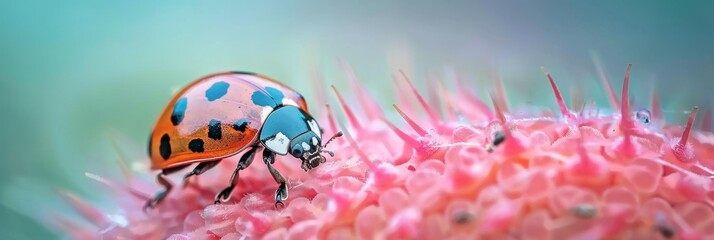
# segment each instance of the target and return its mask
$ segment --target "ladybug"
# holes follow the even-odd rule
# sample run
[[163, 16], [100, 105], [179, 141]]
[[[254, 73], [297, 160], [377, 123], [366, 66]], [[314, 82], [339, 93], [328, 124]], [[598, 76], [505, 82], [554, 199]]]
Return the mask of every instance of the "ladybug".
[[285, 179], [280, 172], [273, 167], [276, 155], [290, 155], [302, 161], [301, 168], [307, 171], [326, 161], [322, 153], [335, 154], [324, 149], [329, 142], [338, 137], [343, 136], [341, 132], [336, 133], [325, 145], [321, 145], [323, 132], [317, 121], [309, 113], [305, 100], [301, 94], [283, 84], [263, 75], [246, 72], [226, 72], [211, 75], [201, 78], [188, 85], [175, 95], [159, 117], [150, 136], [148, 149], [152, 170], [160, 170], [156, 180], [165, 188], [144, 204], [144, 209], [152, 208], [159, 204], [172, 189], [172, 184], [165, 177], [198, 162], [193, 170], [184, 176], [184, 185], [190, 177], [199, 175], [214, 167], [223, 159], [244, 152], [240, 159], [227, 187], [215, 196], [215, 204], [227, 201], [238, 181], [240, 170], [246, 169], [252, 162], [256, 152], [262, 150], [262, 157], [270, 173], [278, 185], [275, 195], [275, 207], [285, 204], [281, 203], [289, 197]]

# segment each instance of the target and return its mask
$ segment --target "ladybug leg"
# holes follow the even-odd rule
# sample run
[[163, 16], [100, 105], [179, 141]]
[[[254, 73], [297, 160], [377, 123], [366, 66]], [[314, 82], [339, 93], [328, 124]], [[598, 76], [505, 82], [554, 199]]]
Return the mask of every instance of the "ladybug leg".
[[200, 175], [214, 167], [222, 160], [216, 160], [214, 161], [206, 162], [202, 162], [197, 165], [193, 170], [184, 176], [183, 181], [183, 187], [185, 187], [188, 185], [188, 181], [191, 176], [196, 176]]
[[148, 209], [153, 208], [159, 204], [167, 195], [171, 191], [172, 187], [171, 182], [166, 179], [165, 176], [176, 172], [183, 169], [189, 165], [183, 165], [185, 166], [180, 166], [166, 169], [162, 170], [157, 176], [157, 182], [163, 186], [164, 186], [164, 190], [157, 192], [154, 198], [148, 200], [145, 204], [143, 208], [144, 212]]
[[242, 155], [236, 168], [231, 176], [230, 185], [223, 190], [215, 196], [214, 205], [222, 202], [226, 202], [230, 197], [234, 189], [237, 184], [239, 177], [239, 171], [247, 168], [252, 162], [256, 152], [260, 148], [257, 146], [252, 146], [246, 153]]
[[269, 171], [274, 179], [279, 185], [278, 189], [276, 190], [275, 199], [275, 207], [277, 208], [278, 205], [281, 205], [281, 207], [285, 207], [283, 201], [288, 198], [288, 191], [285, 179], [279, 171], [272, 166], [275, 161], [275, 153], [266, 148], [263, 152], [263, 158], [264, 162], [268, 168]]

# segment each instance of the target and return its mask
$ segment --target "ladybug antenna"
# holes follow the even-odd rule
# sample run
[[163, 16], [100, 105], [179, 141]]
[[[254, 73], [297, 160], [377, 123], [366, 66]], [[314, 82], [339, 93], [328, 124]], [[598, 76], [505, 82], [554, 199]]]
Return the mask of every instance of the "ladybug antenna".
[[[323, 146], [323, 148], [327, 147], [328, 144], [335, 139], [339, 137], [342, 137], [343, 135], [342, 131], [340, 131], [338, 132], [329, 139]], [[335, 155], [331, 153], [330, 153], [331, 156]], [[324, 151], [327, 152], [329, 151]]]
[[323, 152], [328, 154], [332, 157], [334, 157], [334, 152], [326, 150], [324, 150], [330, 142], [339, 137], [343, 136], [343, 133], [340, 131], [339, 131], [328, 140], [322, 147], [322, 149], [320, 149], [320, 152]]
[[320, 150], [320, 152], [323, 152], [328, 154], [332, 157], [334, 157], [334, 152], [326, 150]]

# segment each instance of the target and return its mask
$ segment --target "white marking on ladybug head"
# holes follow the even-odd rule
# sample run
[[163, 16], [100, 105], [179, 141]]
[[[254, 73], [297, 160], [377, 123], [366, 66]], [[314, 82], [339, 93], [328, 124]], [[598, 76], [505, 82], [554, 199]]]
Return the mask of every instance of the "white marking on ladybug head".
[[291, 99], [285, 98], [282, 99], [282, 104], [285, 105], [293, 106], [298, 107], [299, 107], [297, 103]]
[[318, 145], [318, 141], [316, 137], [313, 137], [312, 140], [312, 144], [313, 146], [317, 146]]
[[269, 115], [273, 110], [273, 108], [268, 106], [264, 107], [263, 108], [261, 114], [261, 122], [265, 122], [265, 121]]
[[308, 151], [312, 148], [311, 147], [308, 143], [302, 142], [302, 144], [301, 144], [303, 148], [303, 150], [307, 152]]
[[310, 120], [308, 120], [308, 124], [311, 131], [312, 131], [318, 136], [322, 136], [320, 129], [316, 121], [317, 120], [312, 119]]
[[265, 141], [265, 146], [272, 151], [278, 154], [284, 155], [287, 154], [289, 146], [290, 139], [285, 135], [281, 132], [278, 132], [274, 137], [269, 139]]

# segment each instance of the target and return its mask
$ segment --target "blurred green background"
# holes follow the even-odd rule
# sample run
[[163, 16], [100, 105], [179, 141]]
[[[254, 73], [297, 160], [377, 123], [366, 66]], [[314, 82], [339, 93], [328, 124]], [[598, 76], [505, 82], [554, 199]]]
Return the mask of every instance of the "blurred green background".
[[203, 75], [226, 70], [244, 70], [262, 73], [285, 82], [309, 96], [313, 92], [309, 79], [311, 69], [319, 69], [328, 83], [345, 87], [345, 77], [336, 61], [339, 57], [351, 62], [364, 83], [385, 105], [391, 103], [391, 73], [397, 68], [404, 68], [415, 76], [416, 82], [424, 82], [424, 73], [455, 69], [474, 85], [484, 83], [476, 92], [483, 93], [490, 87], [489, 72], [498, 69], [513, 103], [527, 101], [546, 106], [555, 106], [540, 66], [551, 71], [565, 92], [577, 85], [589, 98], [599, 99], [599, 106], [606, 106], [591, 58], [595, 52], [618, 90], [627, 63], [633, 63], [633, 91], [639, 103], [646, 102], [652, 84], [663, 95], [665, 108], [675, 112], [687, 109], [694, 104], [706, 106], [713, 101], [714, 77], [714, 1], [702, 1], [501, 1], [494, 3], [471, 1], [366, 1], [352, 3], [328, 1], [172, 1], [168, 4], [149, 1], [18, 1], [0, 1], [0, 89], [1, 123], [0, 154], [3, 172], [0, 176], [0, 239], [47, 239], [61, 236], [41, 225], [53, 212], [66, 213], [66, 206], [56, 201], [51, 190], [58, 187], [70, 190], [89, 200], [102, 202], [97, 186], [84, 177], [84, 171], [117, 173], [115, 161], [117, 155], [108, 138], [112, 131], [120, 133], [143, 153], [145, 141], [157, 116], [175, 89]]

